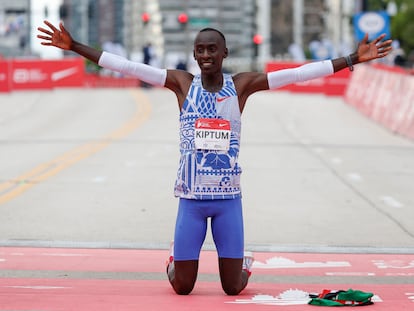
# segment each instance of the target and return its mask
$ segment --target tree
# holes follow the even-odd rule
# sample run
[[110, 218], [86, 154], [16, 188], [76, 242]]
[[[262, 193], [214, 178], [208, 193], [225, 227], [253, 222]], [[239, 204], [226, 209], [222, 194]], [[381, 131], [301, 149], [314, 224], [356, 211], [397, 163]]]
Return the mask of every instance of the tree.
[[413, 37], [414, 29], [414, 2], [407, 0], [409, 1], [403, 1], [399, 7], [398, 13], [392, 18], [391, 27], [392, 38], [400, 41], [401, 46], [407, 55], [410, 51], [414, 51], [414, 35]]

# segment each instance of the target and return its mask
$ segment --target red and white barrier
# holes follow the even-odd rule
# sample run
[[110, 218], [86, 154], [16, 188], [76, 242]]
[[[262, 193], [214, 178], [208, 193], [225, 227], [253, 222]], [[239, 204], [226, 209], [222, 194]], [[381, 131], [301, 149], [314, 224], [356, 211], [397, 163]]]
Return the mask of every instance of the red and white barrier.
[[9, 77], [10, 71], [10, 63], [6, 61], [0, 60], [0, 93], [2, 92], [6, 92], [10, 91], [10, 81]]
[[383, 125], [392, 131], [407, 137], [414, 139], [414, 76], [408, 74], [399, 68], [376, 65], [365, 65], [359, 64], [355, 69], [350, 79], [345, 95], [345, 100], [368, 117]]
[[140, 85], [140, 81], [135, 78], [127, 77], [120, 78], [110, 77], [103, 77], [96, 75], [86, 74], [84, 60], [83, 58], [68, 58], [60, 60], [0, 60], [0, 92], [7, 92], [16, 90], [39, 89], [52, 89], [56, 87], [136, 87]]
[[[342, 70], [334, 75], [332, 75], [325, 77], [288, 85], [276, 90], [286, 90], [294, 92], [305, 93], [321, 93], [326, 95], [343, 96], [345, 92], [349, 79], [350, 75], [350, 71], [346, 70]], [[270, 62], [266, 64], [265, 72], [297, 67], [305, 63], [289, 62]]]
[[84, 66], [84, 61], [80, 58], [69, 58], [71, 59], [57, 60], [47, 60], [43, 61], [35, 60], [0, 60], [0, 91], [6, 92], [14, 90], [37, 89], [50, 89], [56, 87], [72, 87], [83, 86], [83, 82], [85, 73]]
[[[344, 96], [346, 102], [354, 106], [362, 113], [388, 128], [392, 131], [407, 137], [414, 139], [414, 75], [410, 75], [405, 71], [398, 67], [390, 67], [377, 64], [358, 64], [352, 73], [348, 70], [343, 70], [327, 77], [312, 80], [302, 83], [288, 85], [277, 90], [287, 90], [292, 92], [309, 93], [321, 93], [327, 95], [331, 95]], [[288, 68], [297, 67], [301, 63], [277, 62], [267, 63], [266, 72]]]

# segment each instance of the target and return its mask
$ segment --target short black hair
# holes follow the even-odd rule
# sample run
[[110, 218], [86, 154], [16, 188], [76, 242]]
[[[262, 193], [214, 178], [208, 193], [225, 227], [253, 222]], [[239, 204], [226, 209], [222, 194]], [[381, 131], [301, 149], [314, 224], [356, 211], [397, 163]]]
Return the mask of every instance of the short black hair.
[[225, 46], [226, 45], [226, 41], [225, 37], [223, 33], [217, 29], [209, 27], [205, 28], [204, 28], [199, 31], [199, 33], [200, 33], [208, 31], [213, 31], [217, 33], [221, 36], [224, 41]]

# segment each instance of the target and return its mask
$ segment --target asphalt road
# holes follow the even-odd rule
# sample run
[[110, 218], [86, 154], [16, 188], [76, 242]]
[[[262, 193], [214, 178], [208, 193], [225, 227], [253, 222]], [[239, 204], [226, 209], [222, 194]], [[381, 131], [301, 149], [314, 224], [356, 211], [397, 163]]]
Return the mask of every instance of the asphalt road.
[[[172, 195], [178, 160], [178, 110], [174, 94], [164, 89], [57, 89], [53, 91], [26, 91], [0, 95], [0, 246], [25, 246], [166, 249], [172, 239], [178, 200]], [[242, 177], [246, 246], [254, 251], [347, 252], [373, 252], [414, 253], [414, 142], [392, 133], [361, 115], [340, 98], [306, 94], [296, 95], [285, 92], [261, 92], [251, 97], [243, 114], [242, 142], [240, 160], [244, 171]], [[212, 248], [210, 233], [205, 248]]]

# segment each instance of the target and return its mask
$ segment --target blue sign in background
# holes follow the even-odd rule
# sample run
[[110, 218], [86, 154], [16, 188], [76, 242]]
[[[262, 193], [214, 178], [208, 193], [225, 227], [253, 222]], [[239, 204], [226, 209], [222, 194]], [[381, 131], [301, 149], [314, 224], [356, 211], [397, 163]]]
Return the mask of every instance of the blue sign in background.
[[374, 11], [370, 12], [362, 12], [354, 15], [353, 20], [354, 29], [356, 40], [358, 41], [362, 40], [366, 33], [368, 33], [368, 40], [374, 39], [384, 32], [386, 34], [386, 38], [390, 38], [390, 18], [386, 11]]

